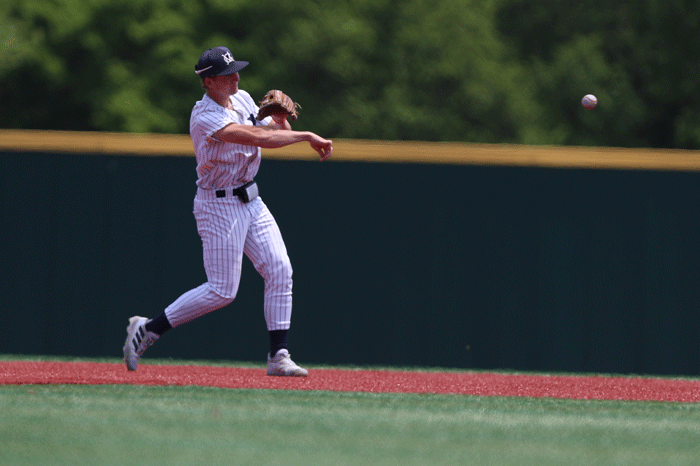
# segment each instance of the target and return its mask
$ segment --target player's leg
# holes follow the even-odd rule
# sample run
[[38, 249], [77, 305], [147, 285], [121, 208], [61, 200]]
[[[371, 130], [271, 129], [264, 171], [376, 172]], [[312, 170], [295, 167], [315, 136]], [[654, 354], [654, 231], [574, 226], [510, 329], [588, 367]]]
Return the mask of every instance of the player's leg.
[[244, 251], [264, 280], [265, 284], [264, 293], [264, 316], [269, 331], [290, 329], [292, 306], [292, 266], [279, 228], [275, 220], [263, 202], [258, 199], [253, 210], [254, 217], [252, 221], [246, 238]]
[[238, 203], [232, 202], [208, 202], [195, 200], [195, 215], [203, 246], [203, 256], [208, 282], [183, 294], [159, 315], [151, 320], [138, 316], [131, 317], [127, 333], [127, 339], [124, 346], [124, 360], [129, 370], [136, 370], [139, 361], [145, 350], [155, 342], [165, 331], [183, 324], [222, 307], [233, 301], [239, 286], [244, 244], [249, 216], [245, 215]]
[[268, 356], [268, 375], [295, 376], [307, 376], [308, 372], [294, 363], [289, 356], [288, 347], [288, 334], [291, 322], [292, 306], [292, 268], [280, 230], [275, 220], [263, 202], [258, 198], [251, 204], [251, 211], [254, 216], [246, 240], [244, 251], [265, 281], [264, 296], [264, 314], [270, 338], [270, 352]]
[[172, 327], [176, 327], [222, 307], [232, 302], [236, 296], [240, 281], [244, 244], [248, 227], [246, 211], [237, 201], [195, 201], [195, 215], [200, 236], [202, 240], [204, 265], [208, 282], [184, 294], [165, 310], [166, 317]]

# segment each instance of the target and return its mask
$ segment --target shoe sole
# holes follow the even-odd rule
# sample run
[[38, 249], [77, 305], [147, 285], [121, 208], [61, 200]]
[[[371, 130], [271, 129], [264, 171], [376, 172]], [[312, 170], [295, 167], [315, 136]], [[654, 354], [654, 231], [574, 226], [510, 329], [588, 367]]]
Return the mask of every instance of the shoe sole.
[[124, 361], [128, 370], [131, 371], [136, 371], [140, 360], [140, 358], [136, 353], [136, 351], [133, 347], [133, 341], [136, 335], [136, 332], [138, 328], [138, 322], [145, 317], [137, 316], [129, 318], [129, 324], [127, 328], [127, 338], [123, 350]]
[[286, 374], [281, 372], [271, 371], [268, 370], [267, 373], [268, 376], [294, 377], [308, 377], [308, 373], [309, 372], [304, 369], [301, 368], [293, 373]]

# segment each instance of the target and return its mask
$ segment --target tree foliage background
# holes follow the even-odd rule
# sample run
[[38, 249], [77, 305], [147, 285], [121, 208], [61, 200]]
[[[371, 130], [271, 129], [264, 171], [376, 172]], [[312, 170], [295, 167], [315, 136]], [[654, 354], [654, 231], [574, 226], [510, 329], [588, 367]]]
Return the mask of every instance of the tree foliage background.
[[[229, 46], [235, 58], [252, 62], [241, 74], [241, 86], [258, 100], [270, 88], [282, 89], [302, 105], [302, 114], [294, 126], [334, 138], [348, 138], [685, 148], [700, 149], [700, 13], [696, 0], [580, 0], [574, 3], [549, 0], [297, 0], [293, 2], [237, 0], [1, 0], [0, 13], [0, 128], [187, 133], [190, 109], [203, 93], [193, 67], [203, 50], [220, 45]], [[586, 92], [597, 95], [599, 107], [584, 111], [579, 101]]]

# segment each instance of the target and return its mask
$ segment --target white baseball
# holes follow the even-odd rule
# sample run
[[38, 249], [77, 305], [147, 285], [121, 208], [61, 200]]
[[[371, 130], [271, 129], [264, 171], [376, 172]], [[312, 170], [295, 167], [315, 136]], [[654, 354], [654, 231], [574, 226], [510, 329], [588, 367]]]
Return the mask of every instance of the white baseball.
[[597, 104], [597, 99], [594, 95], [590, 94], [586, 94], [582, 99], [582, 104], [584, 108], [589, 109], [594, 109]]

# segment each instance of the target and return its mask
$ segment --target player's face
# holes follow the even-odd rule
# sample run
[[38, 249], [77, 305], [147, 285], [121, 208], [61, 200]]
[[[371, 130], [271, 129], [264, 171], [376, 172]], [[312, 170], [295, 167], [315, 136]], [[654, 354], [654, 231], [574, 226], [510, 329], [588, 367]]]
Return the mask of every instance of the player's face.
[[234, 74], [223, 76], [219, 76], [214, 79], [214, 86], [218, 92], [225, 94], [232, 95], [238, 92], [238, 84], [240, 80], [239, 73], [232, 73]]

